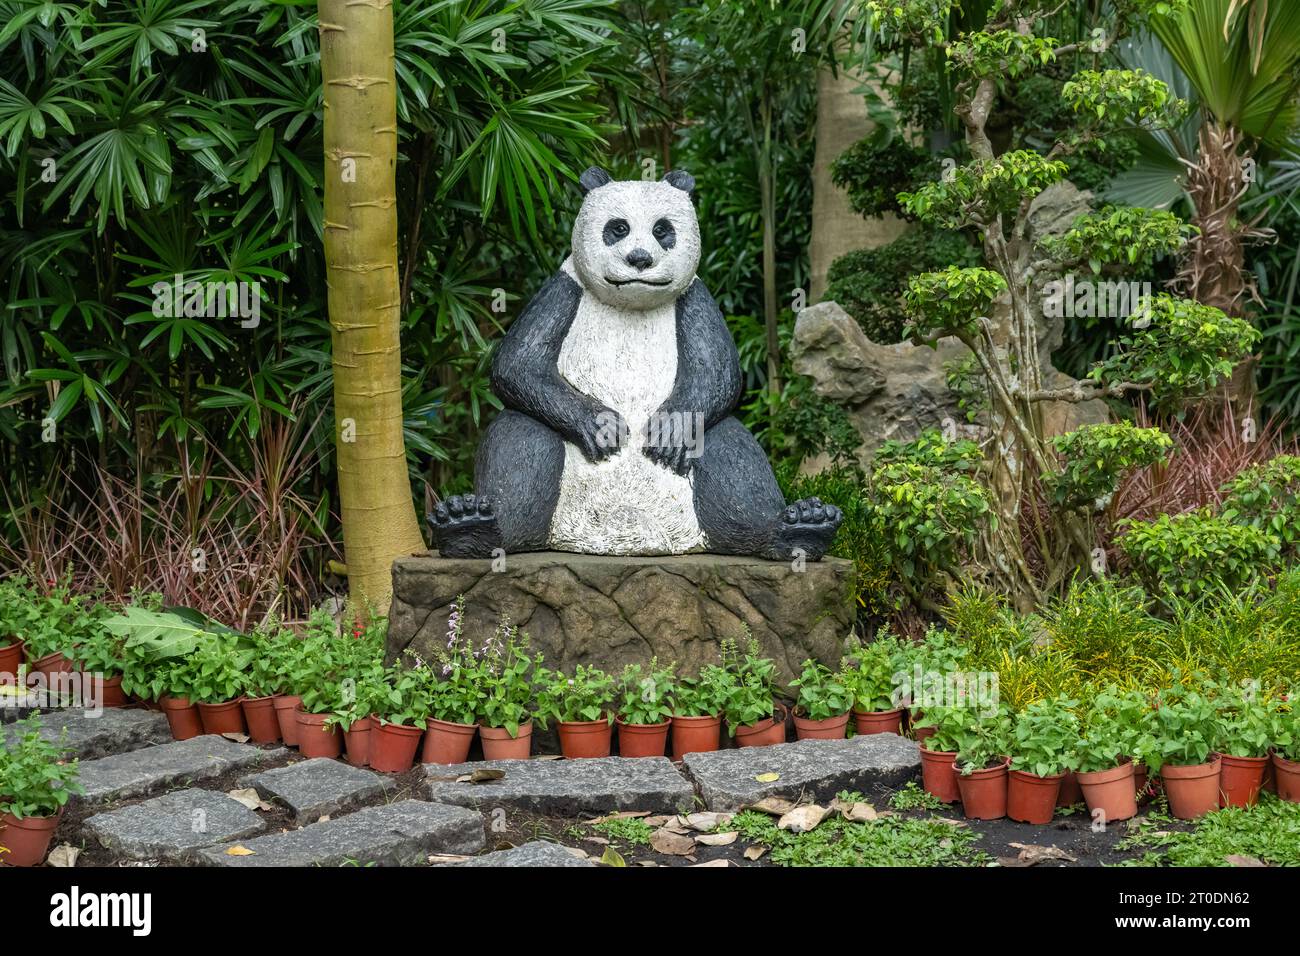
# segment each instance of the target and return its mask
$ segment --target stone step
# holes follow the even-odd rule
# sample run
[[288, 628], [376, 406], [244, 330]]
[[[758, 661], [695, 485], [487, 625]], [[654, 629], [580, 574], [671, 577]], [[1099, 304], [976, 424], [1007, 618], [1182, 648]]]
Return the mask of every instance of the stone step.
[[172, 792], [131, 806], [90, 817], [84, 822], [85, 831], [107, 849], [128, 859], [183, 863], [189, 862], [195, 850], [203, 846], [251, 837], [264, 831], [267, 825], [259, 814], [220, 792], [194, 788]]
[[470, 854], [482, 851], [486, 845], [482, 815], [464, 808], [408, 799], [396, 803], [366, 808], [335, 819], [314, 823], [303, 828], [203, 849], [196, 852], [195, 862], [201, 865], [234, 867], [379, 865], [408, 866], [425, 862], [432, 853]]
[[290, 752], [282, 747], [262, 749], [250, 744], [242, 744], [217, 735], [204, 735], [184, 741], [176, 741], [82, 762], [79, 775], [86, 794], [78, 799], [91, 803], [100, 803], [151, 795], [181, 782], [190, 783], [212, 779], [231, 771], [286, 758]]
[[370, 800], [396, 788], [396, 781], [371, 771], [329, 758], [313, 758], [248, 776], [239, 782], [241, 786], [255, 788], [264, 799], [278, 801], [293, 811], [298, 822], [307, 822]]
[[450, 865], [462, 867], [595, 867], [589, 859], [577, 857], [564, 848], [554, 843], [539, 840], [529, 842], [509, 849], [491, 852], [471, 860]]
[[[42, 712], [34, 718], [40, 722], [42, 737], [53, 742], [59, 741], [63, 728], [67, 729], [67, 743], [76, 757], [86, 760], [133, 751], [148, 746], [165, 743], [171, 740], [168, 722], [162, 713], [137, 709], [107, 708], [97, 713], [73, 709]], [[16, 724], [6, 724], [0, 730], [0, 734], [6, 746], [23, 731]]]
[[[800, 796], [824, 802], [845, 789], [869, 795], [898, 787], [917, 774], [921, 765], [917, 743], [894, 734], [872, 734], [841, 740], [807, 740], [764, 747], [741, 748], [685, 755], [682, 769], [695, 785], [710, 811], [734, 811], [771, 795], [797, 800]], [[774, 773], [777, 778], [763, 783], [756, 778]]]
[[[666, 757], [640, 758], [611, 757], [569, 760], [532, 759], [487, 761], [454, 765], [424, 765], [424, 792], [431, 800], [486, 810], [505, 808], [551, 815], [576, 816], [604, 813], [624, 809], [646, 810], [655, 813], [673, 813], [694, 809], [694, 790]], [[500, 769], [506, 774], [502, 779], [483, 783], [457, 782], [458, 777], [485, 769]]]

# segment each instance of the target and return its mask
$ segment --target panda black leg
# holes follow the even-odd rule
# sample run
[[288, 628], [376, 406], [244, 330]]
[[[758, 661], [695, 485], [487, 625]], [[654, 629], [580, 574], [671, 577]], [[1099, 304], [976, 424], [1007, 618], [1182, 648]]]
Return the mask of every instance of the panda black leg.
[[435, 540], [443, 556], [489, 557], [497, 547], [511, 553], [547, 548], [550, 525], [558, 498], [565, 456], [564, 441], [555, 431], [526, 414], [509, 410], [501, 412], [485, 432], [476, 461], [477, 509], [462, 508], [459, 517], [451, 512], [455, 498], [447, 500], [447, 520], [436, 510], [430, 518]]
[[729, 416], [705, 432], [701, 456], [694, 460], [694, 501], [697, 518], [708, 539], [709, 551], [726, 554], [751, 555], [787, 561], [799, 551], [810, 560], [819, 560], [829, 547], [842, 518], [838, 509], [811, 498], [786, 506], [766, 456], [761, 447], [739, 420]]

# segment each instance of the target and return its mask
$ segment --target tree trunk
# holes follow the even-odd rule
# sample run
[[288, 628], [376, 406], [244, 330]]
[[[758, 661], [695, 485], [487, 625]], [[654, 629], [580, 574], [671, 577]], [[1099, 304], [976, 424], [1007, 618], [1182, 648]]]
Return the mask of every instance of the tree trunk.
[[399, 290], [395, 180], [397, 141], [392, 0], [319, 0], [324, 115], [324, 243], [333, 356], [339, 496], [351, 596], [361, 610], [368, 601], [385, 612], [391, 597], [391, 565], [394, 558], [424, 549], [411, 496], [402, 429]]
[[780, 378], [781, 362], [777, 303], [775, 233], [776, 218], [775, 207], [774, 160], [772, 144], [772, 98], [766, 94], [761, 107], [762, 114], [763, 138], [759, 161], [760, 195], [762, 223], [762, 263], [764, 310], [767, 350], [768, 392], [774, 398], [779, 397], [781, 390]]

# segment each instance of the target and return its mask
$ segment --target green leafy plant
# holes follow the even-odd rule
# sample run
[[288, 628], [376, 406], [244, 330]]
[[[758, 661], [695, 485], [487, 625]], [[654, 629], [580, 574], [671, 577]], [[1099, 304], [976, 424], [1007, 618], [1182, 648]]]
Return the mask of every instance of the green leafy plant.
[[424, 668], [405, 668], [395, 664], [389, 668], [383, 687], [376, 689], [373, 706], [373, 717], [382, 723], [425, 728], [430, 711], [429, 677]]
[[800, 677], [791, 682], [791, 687], [797, 687], [796, 712], [802, 717], [812, 720], [822, 720], [843, 715], [848, 712], [854, 702], [853, 680], [851, 676], [842, 672], [834, 672], [823, 664], [812, 659], [806, 659], [803, 663]]
[[1120, 481], [1134, 470], [1165, 461], [1173, 444], [1172, 439], [1158, 428], [1140, 428], [1129, 422], [1086, 425], [1053, 438], [1052, 443], [1063, 460], [1062, 471], [1050, 476], [1045, 483], [1051, 499], [1057, 506], [1069, 508], [1085, 507], [1099, 511], [1108, 506]]
[[595, 666], [577, 665], [572, 676], [567, 676], [562, 671], [539, 668], [534, 676], [535, 698], [535, 717], [544, 728], [551, 718], [560, 722], [604, 721], [612, 723], [614, 716], [614, 707], [619, 688], [614, 678]]
[[1144, 723], [1150, 736], [1150, 744], [1143, 757], [1153, 774], [1166, 764], [1176, 766], [1194, 766], [1206, 763], [1219, 735], [1221, 722], [1215, 702], [1198, 687], [1175, 683], [1158, 694], [1150, 710], [1144, 714]]
[[1080, 736], [1080, 722], [1075, 712], [1078, 702], [1067, 697], [1060, 696], [1031, 703], [1016, 716], [1010, 741], [1011, 769], [1044, 777], [1053, 776], [1074, 768], [1076, 761], [1075, 752]]
[[533, 702], [533, 693], [530, 675], [534, 669], [541, 669], [542, 655], [531, 658], [527, 654], [529, 639], [526, 633], [521, 632], [503, 616], [492, 637], [483, 649], [481, 656], [484, 666], [481, 676], [480, 718], [487, 727], [506, 729], [512, 737], [517, 737], [520, 725], [530, 719]]
[[730, 673], [722, 665], [710, 664], [702, 667], [697, 677], [689, 677], [678, 680], [673, 690], [670, 702], [671, 715], [685, 717], [713, 717], [722, 714], [736, 684]]
[[194, 652], [173, 664], [168, 676], [169, 691], [172, 696], [189, 698], [193, 703], [222, 703], [236, 699], [244, 692], [246, 685], [246, 671], [252, 655], [252, 650], [241, 649], [228, 639], [209, 635]]
[[846, 678], [853, 695], [855, 709], [868, 712], [882, 712], [899, 708], [900, 673], [909, 679], [906, 653], [899, 639], [886, 631], [856, 651], [849, 662], [851, 669], [846, 670]]
[[1127, 520], [1120, 522], [1121, 533], [1116, 540], [1138, 577], [1152, 594], [1173, 593], [1190, 597], [1199, 597], [1215, 591], [1235, 591], [1246, 587], [1252, 579], [1273, 569], [1280, 553], [1280, 541], [1272, 532], [1239, 523], [1205, 509], [1176, 515], [1161, 515], [1151, 521]]
[[1092, 701], [1083, 718], [1083, 734], [1077, 747], [1078, 761], [1076, 769], [1081, 772], [1095, 772], [1114, 768], [1126, 757], [1140, 763], [1155, 758], [1153, 751], [1154, 743], [1149, 731], [1147, 697], [1138, 691], [1124, 691], [1112, 685], [1099, 692]]
[[58, 743], [51, 742], [42, 734], [40, 721], [34, 715], [16, 724], [17, 731], [0, 750], [0, 813], [8, 813], [19, 819], [51, 815], [58, 812], [68, 801], [72, 795], [84, 792], [78, 780], [78, 761], [66, 759], [71, 751], [67, 744], [66, 728]]
[[993, 766], [1007, 757], [1013, 730], [1011, 714], [1004, 707], [999, 707], [991, 714], [986, 715], [969, 708], [961, 708], [970, 712], [970, 718], [954, 728], [953, 739], [957, 750], [956, 766], [959, 772], [964, 775]]
[[1223, 754], [1236, 757], [1266, 757], [1276, 742], [1275, 734], [1279, 728], [1279, 718], [1283, 712], [1283, 701], [1271, 696], [1264, 695], [1252, 684], [1242, 685], [1219, 685], [1215, 703], [1218, 709], [1216, 732], [1211, 739], [1214, 750]]
[[1264, 463], [1244, 469], [1219, 490], [1225, 495], [1220, 514], [1229, 520], [1249, 525], [1277, 536], [1285, 556], [1292, 561], [1300, 555], [1300, 455], [1277, 455]]
[[647, 665], [630, 664], [625, 667], [620, 677], [618, 688], [617, 715], [624, 723], [645, 725], [663, 723], [673, 715], [677, 692], [674, 665], [660, 666], [657, 658], [652, 658]]
[[734, 639], [723, 639], [720, 643], [721, 666], [726, 673], [731, 686], [723, 702], [723, 714], [733, 737], [739, 727], [751, 725], [774, 716], [775, 663], [772, 659], [762, 656], [760, 647], [746, 625], [744, 649]]

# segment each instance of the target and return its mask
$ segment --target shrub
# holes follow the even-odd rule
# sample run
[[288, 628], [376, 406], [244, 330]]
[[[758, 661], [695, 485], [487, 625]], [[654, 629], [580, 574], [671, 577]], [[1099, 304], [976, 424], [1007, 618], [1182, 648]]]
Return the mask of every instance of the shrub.
[[847, 663], [851, 666], [845, 673], [854, 697], [854, 708], [868, 712], [879, 712], [893, 710], [899, 706], [900, 676], [908, 677], [906, 654], [898, 638], [886, 632], [860, 648]]
[[916, 188], [926, 181], [937, 178], [941, 172], [940, 161], [925, 148], [911, 145], [902, 139], [895, 137], [884, 143], [868, 137], [854, 144], [833, 161], [831, 169], [832, 183], [846, 191], [852, 208], [863, 217], [874, 217], [889, 213], [906, 216], [897, 199], [897, 193]]
[[1062, 472], [1045, 477], [1045, 483], [1050, 498], [1056, 506], [1071, 508], [1088, 507], [1099, 512], [1108, 507], [1119, 483], [1125, 475], [1136, 469], [1166, 461], [1173, 440], [1159, 428], [1139, 428], [1128, 422], [1110, 424], [1092, 424], [1054, 437], [1051, 442], [1063, 459]]
[[63, 762], [70, 752], [65, 731], [57, 745], [42, 736], [40, 721], [33, 716], [16, 724], [19, 732], [8, 740], [7, 745], [0, 749], [0, 813], [8, 813], [19, 819], [35, 816], [48, 816], [57, 812], [66, 804], [71, 796], [83, 792], [78, 780], [78, 764], [76, 760]]
[[837, 258], [828, 269], [825, 300], [834, 301], [856, 320], [869, 339], [879, 344], [893, 344], [904, 341], [907, 319], [903, 309], [902, 298], [908, 279], [917, 270], [937, 270], [950, 265], [969, 267], [980, 261], [979, 250], [960, 233], [917, 226], [888, 244], [874, 249], [855, 250]]
[[1221, 513], [1224, 517], [1277, 536], [1287, 558], [1300, 557], [1300, 455], [1279, 455], [1266, 462], [1246, 468], [1221, 488], [1224, 498]]
[[1245, 587], [1252, 579], [1273, 569], [1279, 556], [1280, 542], [1274, 534], [1254, 527], [1241, 525], [1206, 509], [1174, 516], [1162, 515], [1150, 522], [1126, 521], [1121, 523], [1122, 532], [1117, 541], [1137, 575], [1154, 596], [1166, 592], [1198, 598], [1213, 591], [1233, 591]]
[[1206, 763], [1220, 733], [1220, 719], [1215, 703], [1198, 689], [1173, 684], [1158, 695], [1153, 708], [1144, 715], [1151, 745], [1145, 751], [1145, 760], [1152, 773], [1158, 772], [1163, 765], [1192, 766]]
[[1144, 695], [1136, 691], [1123, 691], [1111, 684], [1095, 696], [1083, 719], [1084, 731], [1077, 748], [1078, 759], [1076, 769], [1082, 772], [1096, 772], [1116, 767], [1125, 756], [1136, 762], [1145, 761], [1152, 753], [1152, 740], [1148, 732], [1147, 714], [1148, 703]]

